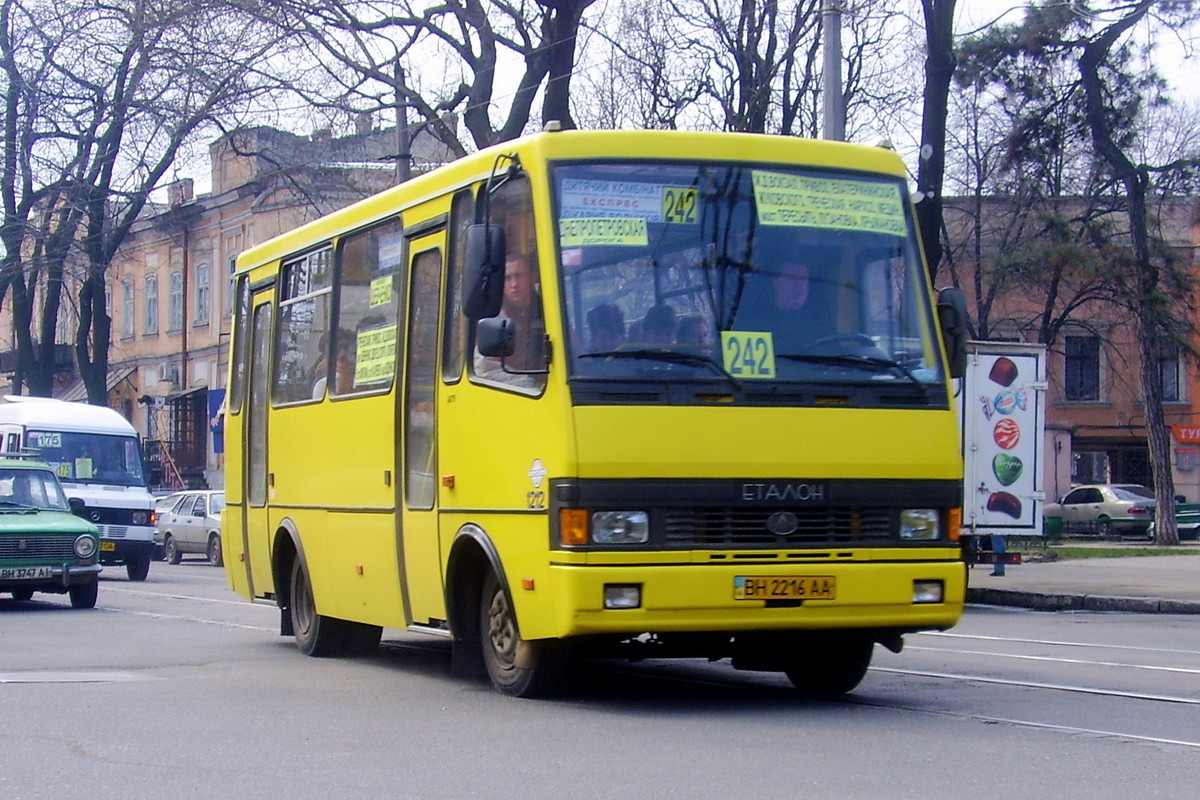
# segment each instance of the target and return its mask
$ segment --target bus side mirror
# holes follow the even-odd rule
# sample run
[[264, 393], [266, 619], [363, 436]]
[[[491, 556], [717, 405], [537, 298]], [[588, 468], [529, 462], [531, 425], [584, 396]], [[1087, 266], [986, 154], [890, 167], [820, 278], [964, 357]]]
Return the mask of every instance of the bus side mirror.
[[494, 317], [479, 320], [476, 331], [476, 343], [479, 353], [485, 357], [496, 358], [506, 358], [511, 356], [515, 349], [515, 329], [510, 319]]
[[965, 376], [967, 361], [967, 346], [968, 332], [966, 295], [960, 288], [946, 288], [939, 291], [937, 303], [937, 314], [948, 357], [951, 378], [959, 378]]
[[72, 514], [82, 517], [85, 517], [85, 502], [81, 499], [76, 497], [72, 497], [67, 500]]
[[467, 230], [463, 276], [463, 313], [470, 319], [480, 319], [494, 317], [500, 312], [503, 297], [505, 262], [505, 240], [503, 228], [493, 224], [472, 224]]

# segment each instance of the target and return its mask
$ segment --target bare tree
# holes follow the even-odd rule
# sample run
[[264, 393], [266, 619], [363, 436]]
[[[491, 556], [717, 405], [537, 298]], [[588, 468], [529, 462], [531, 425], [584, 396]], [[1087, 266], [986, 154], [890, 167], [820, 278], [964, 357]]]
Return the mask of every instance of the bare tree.
[[214, 117], [244, 107], [262, 87], [254, 68], [275, 43], [233, 16], [220, 0], [113, 0], [102, 5], [84, 0], [0, 0], [0, 52], [5, 78], [3, 169], [0, 179], [4, 218], [0, 231], [4, 247], [0, 284], [11, 289], [19, 373], [33, 394], [50, 395], [54, 387], [56, 331], [65, 287], [78, 286], [78, 324], [73, 351], [91, 403], [107, 403], [108, 353], [112, 330], [105, 290], [109, 263], [186, 141]]
[[[578, 32], [585, 12], [596, 0], [523, 0], [517, 3], [452, 0], [431, 5], [404, 0], [278, 0], [260, 11], [262, 22], [279, 26], [281, 33], [299, 33], [307, 49], [309, 69], [292, 86], [310, 105], [349, 116], [362, 112], [404, 108], [414, 110], [424, 126], [458, 155], [521, 135], [533, 120], [536, 101], [541, 97], [541, 121], [558, 120], [566, 128], [575, 127], [570, 105], [570, 87], [574, 72]], [[456, 126], [460, 120], [468, 135], [462, 138]]]

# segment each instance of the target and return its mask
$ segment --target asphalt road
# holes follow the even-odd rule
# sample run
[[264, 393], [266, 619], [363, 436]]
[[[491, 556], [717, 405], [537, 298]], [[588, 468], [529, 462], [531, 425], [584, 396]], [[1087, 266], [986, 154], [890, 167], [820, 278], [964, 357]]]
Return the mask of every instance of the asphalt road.
[[306, 659], [278, 631], [274, 607], [246, 603], [227, 590], [222, 571], [187, 560], [177, 567], [156, 562], [146, 583], [128, 583], [122, 571], [107, 570], [95, 611], [71, 610], [65, 597], [37, 595], [30, 603], [0, 602], [0, 798], [297, 798], [373, 796], [400, 798], [961, 798], [1192, 797], [1200, 780], [1200, 624], [1184, 616], [972, 608], [954, 631], [910, 636], [900, 656], [878, 647], [873, 668], [857, 691], [839, 702], [798, 699], [782, 676], [741, 672], [702, 661], [580, 665], [577, 693], [555, 701], [526, 701], [501, 697], [484, 684], [450, 677], [448, 643], [388, 630], [378, 656], [357, 660]]

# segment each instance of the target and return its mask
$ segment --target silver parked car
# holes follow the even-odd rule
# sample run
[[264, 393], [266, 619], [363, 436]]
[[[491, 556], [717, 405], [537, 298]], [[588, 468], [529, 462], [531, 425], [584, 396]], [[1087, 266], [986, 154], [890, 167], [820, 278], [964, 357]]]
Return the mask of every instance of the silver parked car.
[[223, 564], [220, 534], [221, 514], [225, 506], [224, 492], [217, 490], [193, 490], [178, 492], [160, 499], [157, 520], [157, 528], [162, 540], [163, 555], [170, 564], [179, 564], [184, 554], [193, 553], [204, 554], [212, 565], [219, 566]]
[[1065, 533], [1089, 533], [1105, 536], [1117, 535], [1148, 536], [1156, 503], [1152, 489], [1137, 484], [1094, 484], [1075, 487], [1057, 503], [1046, 504], [1044, 513], [1047, 518], [1061, 517]]

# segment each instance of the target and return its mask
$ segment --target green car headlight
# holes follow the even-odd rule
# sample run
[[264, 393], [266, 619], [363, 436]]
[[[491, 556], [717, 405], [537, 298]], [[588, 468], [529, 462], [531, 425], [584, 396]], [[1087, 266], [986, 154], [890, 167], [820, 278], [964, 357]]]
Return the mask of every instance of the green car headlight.
[[74, 543], [74, 551], [77, 556], [82, 559], [90, 558], [96, 553], [97, 549], [96, 539], [92, 535], [85, 534], [78, 537]]

